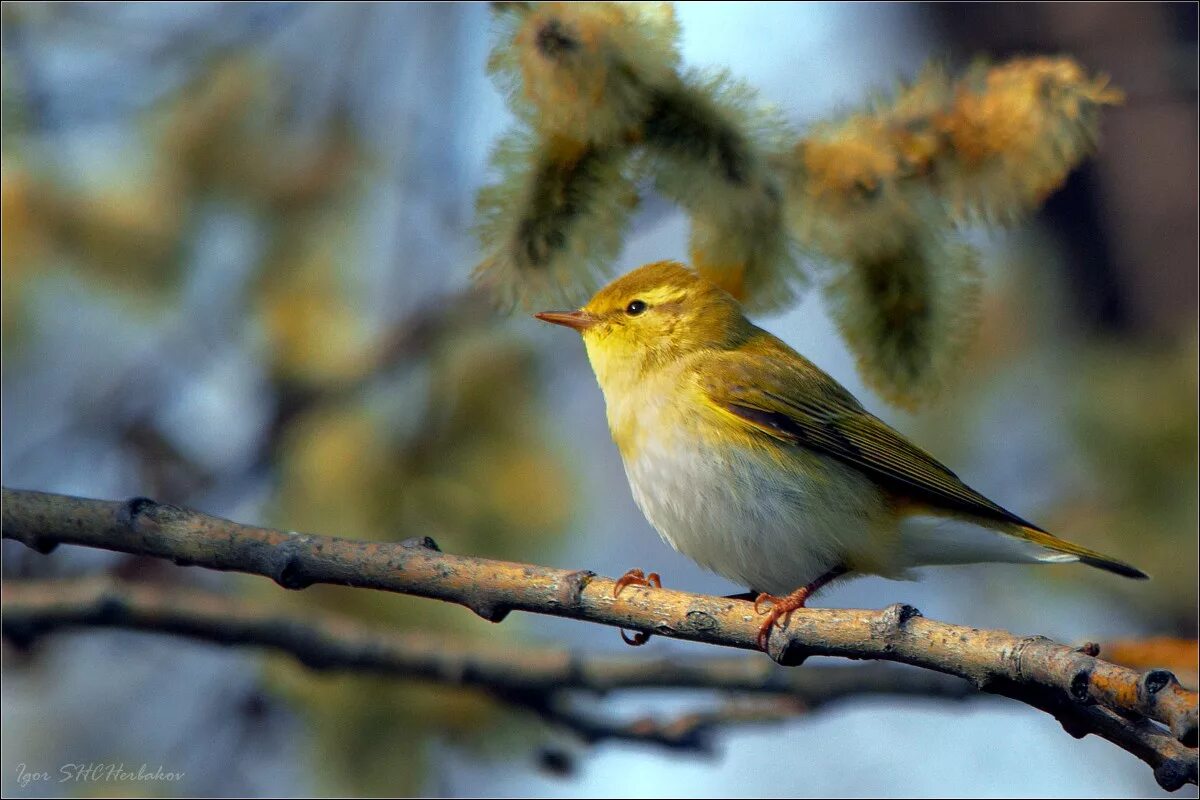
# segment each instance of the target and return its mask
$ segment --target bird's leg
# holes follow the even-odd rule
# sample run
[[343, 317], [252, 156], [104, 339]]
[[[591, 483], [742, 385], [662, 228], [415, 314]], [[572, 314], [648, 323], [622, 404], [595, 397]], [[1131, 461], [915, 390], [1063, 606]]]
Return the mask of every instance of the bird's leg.
[[[652, 572], [647, 575], [640, 569], [635, 568], [628, 571], [615, 582], [613, 593], [614, 598], [628, 585], [637, 585], [652, 588], [662, 588], [661, 578], [658, 573]], [[639, 631], [628, 637], [624, 630], [620, 628], [620, 635], [625, 643], [631, 646], [642, 646], [651, 638], [651, 634]]]
[[754, 600], [755, 612], [761, 614], [760, 605], [769, 601], [771, 608], [759, 630], [757, 639], [760, 649], [766, 652], [772, 627], [782, 618], [785, 626], [792, 611], [803, 607], [810, 596], [825, 585], [849, 571], [846, 567], [838, 565], [810, 583], [781, 598], [767, 593], [761, 593]]

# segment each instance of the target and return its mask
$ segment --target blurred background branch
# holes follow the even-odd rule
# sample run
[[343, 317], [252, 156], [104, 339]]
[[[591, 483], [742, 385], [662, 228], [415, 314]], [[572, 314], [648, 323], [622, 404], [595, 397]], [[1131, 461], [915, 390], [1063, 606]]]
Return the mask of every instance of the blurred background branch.
[[[289, 656], [309, 669], [371, 673], [478, 689], [499, 700], [528, 710], [570, 730], [590, 744], [616, 738], [679, 749], [709, 750], [709, 736], [725, 726], [778, 721], [814, 712], [835, 703], [865, 697], [906, 697], [938, 701], [986, 697], [965, 681], [937, 673], [876, 665], [788, 670], [756, 657], [694, 659], [684, 663], [635, 657], [589, 656], [533, 645], [456, 642], [453, 637], [373, 629], [350, 618], [326, 612], [287, 614], [270, 605], [200, 590], [95, 578], [78, 580], [10, 581], [2, 587], [4, 637], [15, 647], [26, 650], [43, 637], [62, 631], [91, 627], [116, 628], [185, 636], [216, 644], [267, 648]], [[572, 693], [598, 695], [636, 689], [706, 690], [728, 693], [732, 702], [721, 708], [661, 723], [646, 717], [622, 725], [572, 707]], [[777, 696], [772, 702], [737, 702], [737, 694]]]

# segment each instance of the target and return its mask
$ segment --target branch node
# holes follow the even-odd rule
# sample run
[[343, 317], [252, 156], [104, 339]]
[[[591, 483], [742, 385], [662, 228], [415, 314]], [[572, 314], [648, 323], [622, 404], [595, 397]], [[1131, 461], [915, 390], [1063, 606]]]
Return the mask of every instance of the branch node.
[[303, 666], [316, 672], [324, 672], [334, 670], [338, 665], [322, 652], [317, 650], [305, 651], [297, 653], [296, 658]]
[[314, 582], [308, 574], [304, 564], [303, 553], [305, 542], [299, 539], [284, 542], [276, 546], [272, 560], [272, 577], [281, 587], [291, 590], [298, 590], [306, 588]]
[[31, 649], [35, 641], [50, 630], [49, 626], [32, 619], [28, 620], [13, 620], [9, 618], [5, 618], [3, 626], [3, 638], [17, 651], [26, 652]]
[[1186, 747], [1196, 748], [1198, 741], [1198, 733], [1200, 710], [1196, 706], [1192, 706], [1181, 715], [1176, 716], [1171, 723], [1171, 731], [1173, 736]]
[[322, 636], [307, 624], [298, 620], [284, 619], [274, 619], [271, 623], [274, 635], [303, 644], [294, 649], [293, 656], [306, 668], [316, 671], [326, 671], [340, 667], [336, 654], [336, 645], [332, 648], [323, 641]]
[[791, 636], [786, 638], [774, 637], [768, 641], [767, 654], [777, 663], [783, 666], [801, 666], [813, 652], [811, 648], [804, 646]]
[[1047, 637], [1040, 635], [1032, 635], [1030, 636], [1022, 637], [1009, 652], [1008, 657], [1012, 662], [1016, 676], [1022, 681], [1029, 680], [1024, 671], [1023, 658], [1025, 650], [1032, 645], [1052, 643]]
[[58, 546], [59, 542], [46, 537], [34, 536], [27, 544], [37, 552], [43, 555], [47, 555], [54, 551]]
[[114, 624], [124, 617], [127, 607], [124, 598], [117, 594], [109, 592], [103, 595], [99, 600], [95, 613], [97, 624]]
[[583, 590], [596, 574], [590, 570], [576, 570], [567, 575], [558, 583], [554, 598], [562, 608], [575, 607], [579, 604]]
[[493, 623], [498, 623], [504, 620], [508, 615], [512, 609], [505, 605], [497, 603], [477, 602], [468, 601], [463, 604], [483, 619]]
[[414, 537], [406, 539], [400, 542], [400, 547], [411, 548], [418, 548], [431, 550], [437, 552], [441, 552], [440, 548], [434, 539], [428, 536]]
[[968, 677], [969, 681], [977, 691], [993, 693], [997, 681], [995, 677], [987, 673], [979, 673]]
[[1070, 682], [1069, 692], [1072, 699], [1081, 704], [1090, 704], [1094, 702], [1090, 695], [1090, 691], [1092, 672], [1092, 666], [1087, 666], [1076, 671]]
[[1093, 642], [1086, 642], [1079, 647], [1075, 651], [1094, 658], [1099, 656], [1101, 651], [1100, 644]]
[[1194, 772], [1182, 758], [1173, 757], [1165, 760], [1154, 769], [1154, 776], [1160, 787], [1169, 792], [1175, 792], [1194, 779]]
[[689, 629], [699, 632], [709, 632], [717, 630], [719, 626], [717, 619], [707, 612], [699, 609], [691, 609], [685, 614]]
[[898, 633], [910, 619], [922, 616], [921, 612], [911, 605], [900, 603], [895, 603], [884, 609], [880, 614], [877, 623], [872, 626], [876, 635], [880, 637], [886, 637]]
[[1177, 681], [1176, 677], [1170, 671], [1162, 669], [1154, 669], [1145, 673], [1141, 679], [1139, 688], [1144, 694], [1144, 700], [1153, 702], [1153, 697], [1163, 690]]
[[122, 522], [133, 527], [137, 524], [139, 517], [148, 511], [153, 509], [159, 505], [157, 501], [143, 496], [137, 496], [127, 500], [121, 512]]
[[1077, 716], [1067, 713], [1060, 713], [1055, 710], [1054, 715], [1066, 733], [1076, 739], [1084, 739], [1092, 730], [1084, 720]]
[[574, 776], [578, 769], [574, 756], [562, 748], [546, 746], [537, 751], [535, 759], [538, 769], [554, 777], [561, 778], [569, 778]]

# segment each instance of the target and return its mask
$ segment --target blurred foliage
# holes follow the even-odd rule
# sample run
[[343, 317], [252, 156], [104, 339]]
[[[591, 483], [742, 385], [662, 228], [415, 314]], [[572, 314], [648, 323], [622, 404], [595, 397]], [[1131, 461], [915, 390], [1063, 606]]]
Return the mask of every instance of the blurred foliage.
[[1200, 555], [1195, 534], [1200, 527], [1196, 488], [1200, 484], [1197, 370], [1200, 353], [1193, 328], [1192, 334], [1167, 350], [1116, 342], [1095, 344], [1082, 353], [1072, 379], [1071, 410], [1072, 432], [1090, 479], [1087, 493], [1061, 510], [1073, 529], [1087, 531], [1097, 546], [1130, 555], [1153, 579], [1149, 591], [1137, 592], [1121, 587], [1126, 602], [1146, 608], [1161, 633], [1193, 634], [1198, 627], [1195, 566]]
[[[959, 390], [939, 400], [935, 408], [911, 420], [929, 451], [956, 463], [992, 460], [997, 447], [986, 430], [981, 442], [964, 441], [961, 430], [979, 428], [981, 417], [997, 418], [997, 403], [1004, 407], [999, 417], [1004, 425], [1029, 423], [1027, 430], [996, 430], [995, 437], [1037, 435], [1048, 440], [1035, 447], [1033, 455], [1054, 456], [1053, 474], [1045, 476], [1052, 489], [1029, 515], [1034, 521], [1066, 537], [1133, 563], [1153, 578], [1144, 582], [1117, 580], [1093, 570], [1073, 567], [1039, 569], [1036, 580], [1118, 596], [1123, 607], [1137, 610], [1152, 631], [1171, 636], [1194, 637], [1198, 625], [1196, 571], [1200, 511], [1196, 489], [1200, 482], [1200, 434], [1196, 410], [1200, 397], [1196, 322], [1166, 341], [1077, 336], [1061, 311], [1065, 302], [1060, 268], [1050, 268], [1055, 257], [1052, 244], [1038, 240], [1011, 243], [1011, 254], [981, 305], [979, 335], [971, 342]], [[1030, 475], [1022, 470], [1020, 484], [1011, 490], [1037, 493]]]
[[618, 255], [636, 188], [648, 182], [687, 212], [691, 220], [690, 258], [698, 271], [758, 311], [790, 306], [807, 280], [795, 253], [827, 266], [822, 288], [868, 385], [894, 405], [911, 408], [929, 401], [949, 383], [974, 328], [977, 254], [958, 238], [966, 224], [1009, 224], [1037, 207], [1095, 147], [1101, 107], [1121, 102], [1120, 94], [1067, 58], [1025, 58], [994, 66], [979, 62], [957, 79], [935, 65], [864, 110], [812, 126], [802, 137], [788, 130], [777, 111], [760, 103], [753, 89], [728, 77], [680, 70], [673, 8], [667, 3], [500, 4], [491, 68], [522, 125], [496, 149], [497, 181], [479, 194], [479, 234], [486, 253], [475, 274], [504, 306], [557, 302], [582, 303]]
[[[300, 134], [292, 123], [287, 84], [265, 61], [239, 56], [215, 61], [142, 120], [140, 162], [112, 164], [108, 174], [82, 185], [40, 160], [26, 130], [6, 128], [3, 179], [3, 321], [6, 353], [18, 353], [30, 334], [30, 306], [38, 287], [68, 278], [136, 313], [167, 317], [178, 312], [197, 250], [205, 247], [203, 220], [215, 213], [231, 215], [253, 235], [252, 263], [224, 335], [259, 355], [274, 409], [261, 448], [222, 479], [250, 485], [264, 466], [270, 473], [269, 518], [279, 526], [378, 540], [430, 535], [451, 551], [522, 560], [543, 559], [571, 518], [573, 489], [563, 450], [550, 438], [539, 401], [537, 356], [527, 343], [502, 331], [500, 318], [465, 294], [432, 301], [420, 319], [377, 320], [360, 312], [371, 284], [356, 246], [365, 198], [365, 174], [375, 160], [347, 117], [337, 112], [314, 133]], [[484, 749], [500, 730], [506, 748], [529, 747], [533, 729], [475, 692], [402, 685], [393, 680], [317, 675], [284, 659], [269, 658], [266, 679], [307, 717], [313, 733], [315, 776], [331, 790], [365, 794], [421, 793], [429, 742], [439, 737]], [[494, 626], [446, 604], [317, 586], [299, 596], [249, 579], [239, 585], [276, 603], [336, 609], [366, 620], [402, 628], [453, 629], [463, 637], [493, 635]], [[207, 469], [172, 448], [158, 418], [130, 423], [130, 437], [136, 436], [147, 475], [170, 470], [172, 478], [147, 483], [178, 487], [211, 486]], [[185, 495], [162, 498], [183, 504], [203, 501]]]
[[[552, 453], [541, 426], [533, 356], [522, 346], [480, 325], [476, 330], [458, 332], [439, 342], [411, 386], [393, 389], [405, 407], [379, 412], [361, 404], [313, 409], [290, 426], [283, 443], [278, 519], [300, 529], [330, 531], [359, 538], [394, 539], [427, 534], [451, 551], [522, 560], [538, 559], [564, 527], [571, 510], [562, 457]], [[494, 739], [518, 748], [525, 739], [512, 736], [513, 720], [476, 694], [373, 679], [324, 677], [281, 657], [271, 660], [272, 682], [308, 709], [319, 751], [333, 761], [329, 788], [349, 786], [363, 794], [417, 793], [422, 785], [421, 757], [430, 736], [443, 736], [478, 749]], [[338, 611], [400, 627], [455, 631], [456, 636], [491, 636], [496, 628], [456, 606], [337, 587], [314, 587], [293, 598], [255, 582], [265, 598]], [[387, 423], [402, 417], [403, 432]], [[502, 635], [511, 639], [512, 629], [506, 625]]]

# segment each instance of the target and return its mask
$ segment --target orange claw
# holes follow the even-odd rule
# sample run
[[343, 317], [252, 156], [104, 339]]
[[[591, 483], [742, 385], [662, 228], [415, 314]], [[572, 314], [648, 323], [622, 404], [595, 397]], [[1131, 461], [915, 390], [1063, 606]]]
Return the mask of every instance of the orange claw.
[[623, 628], [618, 630], [623, 641], [630, 646], [636, 647], [644, 645], [651, 638], [651, 634], [640, 631], [635, 632], [632, 636], [628, 636]]
[[[661, 578], [657, 572], [651, 572], [648, 576], [640, 569], [635, 568], [629, 570], [619, 579], [615, 583], [613, 593], [614, 597], [618, 596], [627, 585], [636, 585], [655, 588], [662, 588]], [[625, 631], [621, 629], [620, 634], [624, 642], [631, 646], [642, 646], [651, 638], [651, 634], [644, 632], [636, 632], [631, 636], [627, 636]]]
[[755, 612], [761, 614], [760, 605], [765, 602], [771, 602], [771, 609], [767, 614], [767, 618], [760, 627], [757, 637], [757, 644], [762, 651], [767, 651], [771, 631], [778, 620], [783, 619], [783, 624], [786, 625], [792, 611], [803, 608], [812, 591], [809, 586], [805, 586], [782, 598], [765, 593], [760, 594], [755, 600], [754, 604]]
[[636, 585], [655, 588], [662, 588], [661, 579], [658, 573], [652, 571], [648, 576], [640, 569], [634, 568], [626, 572], [621, 578], [617, 580], [614, 586], [613, 596], [615, 597], [619, 595], [622, 589], [629, 585]]
[[785, 626], [792, 611], [805, 607], [806, 600], [816, 591], [849, 571], [846, 567], [839, 565], [831, 569], [810, 583], [781, 598], [767, 593], [758, 594], [754, 602], [755, 612], [761, 614], [761, 605], [769, 601], [772, 607], [757, 634], [757, 643], [760, 649], [767, 653], [770, 634], [776, 622], [782, 617]]

